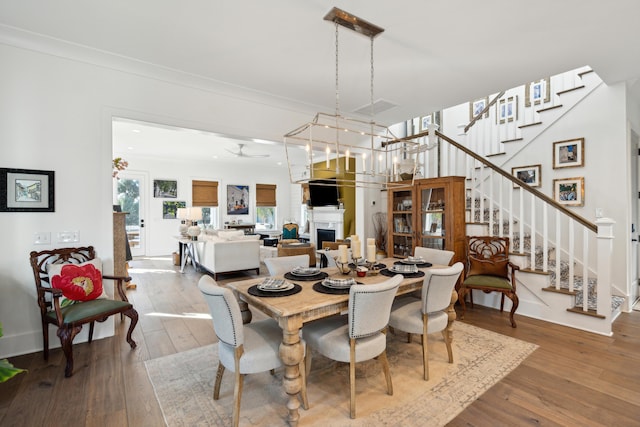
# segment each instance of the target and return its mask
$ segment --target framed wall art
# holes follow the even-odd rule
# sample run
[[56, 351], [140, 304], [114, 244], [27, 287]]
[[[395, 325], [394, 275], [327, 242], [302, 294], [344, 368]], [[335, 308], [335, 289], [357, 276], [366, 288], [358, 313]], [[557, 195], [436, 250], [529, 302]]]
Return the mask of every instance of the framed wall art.
[[164, 201], [163, 206], [162, 219], [177, 219], [177, 208], [186, 208], [186, 202], [182, 201]]
[[578, 139], [567, 140], [555, 142], [553, 145], [553, 167], [554, 169], [570, 167], [584, 166], [584, 138], [576, 138]]
[[55, 192], [54, 171], [49, 171], [21, 169], [0, 168], [0, 212], [55, 212]]
[[421, 118], [420, 131], [423, 132], [428, 130], [428, 126], [432, 123], [434, 123], [433, 116], [433, 114], [429, 114], [431, 115], [424, 116]]
[[[471, 121], [477, 116], [485, 109], [488, 104], [488, 97], [476, 100], [469, 103], [469, 120]], [[488, 109], [482, 117], [478, 117], [478, 119], [485, 118], [489, 118], [489, 112]]]
[[497, 123], [502, 124], [514, 121], [518, 119], [517, 100], [517, 96], [509, 96], [511, 97], [500, 99], [498, 102], [498, 106]]
[[[521, 181], [527, 184], [532, 187], [541, 187], [541, 165], [539, 164], [537, 165], [532, 165], [528, 166], [516, 167], [512, 168], [512, 175]], [[518, 184], [514, 184], [514, 188], [518, 188]]]
[[154, 198], [177, 198], [177, 181], [173, 180], [169, 180], [153, 179], [153, 190]]
[[573, 178], [553, 179], [554, 197], [555, 201], [562, 205], [569, 206], [584, 206], [584, 177], [577, 177]]
[[545, 78], [538, 81], [529, 83], [530, 84], [525, 85], [525, 107], [529, 107], [533, 105], [546, 103], [550, 101], [550, 78]]
[[227, 215], [245, 215], [249, 213], [249, 186], [243, 185], [227, 185]]

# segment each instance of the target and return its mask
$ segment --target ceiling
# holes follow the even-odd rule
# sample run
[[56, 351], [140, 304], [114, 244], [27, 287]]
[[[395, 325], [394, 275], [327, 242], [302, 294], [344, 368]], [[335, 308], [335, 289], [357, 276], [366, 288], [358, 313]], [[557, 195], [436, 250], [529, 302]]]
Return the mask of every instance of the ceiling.
[[[374, 41], [374, 100], [390, 103], [393, 107], [376, 114], [376, 121], [388, 125], [589, 64], [608, 85], [627, 80], [631, 95], [640, 94], [636, 80], [640, 74], [640, 30], [636, 20], [640, 13], [640, 3], [636, 0], [612, 0], [605, 3], [600, 0], [486, 0], [482, 2], [406, 0], [393, 2], [373, 2], [366, 0], [271, 0], [191, 0], [187, 2], [164, 0], [55, 0], [22, 0], [0, 2], [0, 30], [47, 38], [93, 49], [181, 73], [187, 78], [195, 76], [281, 105], [289, 105], [292, 112], [303, 106], [311, 111], [334, 112], [336, 103], [335, 72], [335, 27], [322, 18], [334, 5], [386, 29]], [[340, 112], [349, 115], [370, 103], [370, 46], [368, 38], [342, 28], [339, 34], [339, 72]], [[247, 141], [246, 152], [264, 153], [283, 148]], [[275, 122], [273, 129], [264, 130], [263, 139], [272, 139], [292, 129], [279, 129]], [[236, 147], [231, 140], [217, 140], [222, 150]]]

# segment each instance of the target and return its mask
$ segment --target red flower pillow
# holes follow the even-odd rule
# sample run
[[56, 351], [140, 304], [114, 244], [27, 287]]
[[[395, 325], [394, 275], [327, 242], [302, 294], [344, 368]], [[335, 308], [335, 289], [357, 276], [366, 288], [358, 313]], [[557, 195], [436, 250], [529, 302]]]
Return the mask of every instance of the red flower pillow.
[[63, 307], [77, 302], [88, 301], [98, 298], [106, 298], [103, 285], [101, 269], [102, 265], [100, 259], [95, 259], [79, 264], [52, 264], [48, 266], [48, 271], [52, 288], [60, 289], [63, 294], [60, 303]]

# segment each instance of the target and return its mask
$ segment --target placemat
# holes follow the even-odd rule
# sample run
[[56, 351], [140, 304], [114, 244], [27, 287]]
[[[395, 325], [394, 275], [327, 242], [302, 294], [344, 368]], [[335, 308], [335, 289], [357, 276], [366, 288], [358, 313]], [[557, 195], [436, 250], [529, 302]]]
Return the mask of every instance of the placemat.
[[[314, 284], [313, 285], [313, 290], [314, 290], [320, 293], [329, 294], [334, 294], [338, 295], [349, 294], [349, 290], [350, 288], [339, 289], [335, 288], [331, 288], [325, 287], [322, 283], [322, 281], [321, 281]], [[360, 285], [363, 283], [359, 282], [356, 282], [356, 285]]]
[[380, 271], [381, 274], [385, 276], [392, 277], [396, 275], [397, 274], [401, 274], [406, 278], [415, 278], [422, 277], [426, 274], [423, 271], [419, 271], [415, 273], [404, 273], [394, 272], [388, 269], [384, 269]]
[[321, 272], [315, 275], [311, 276], [300, 276], [294, 275], [290, 272], [288, 272], [284, 274], [285, 278], [290, 280], [297, 281], [314, 281], [321, 280], [327, 277], [328, 277], [328, 273], [324, 272]]
[[298, 293], [302, 290], [301, 286], [297, 284], [293, 284], [294, 286], [293, 288], [286, 291], [263, 291], [258, 289], [258, 285], [254, 285], [250, 287], [247, 291], [250, 295], [261, 297], [280, 297], [292, 295]]
[[[417, 266], [417, 268], [427, 268], [432, 266], [432, 263], [427, 262], [421, 263], [413, 264]], [[405, 265], [410, 265], [412, 264], [401, 262], [403, 261], [397, 261], [393, 263], [395, 264], [394, 265], [400, 264]]]

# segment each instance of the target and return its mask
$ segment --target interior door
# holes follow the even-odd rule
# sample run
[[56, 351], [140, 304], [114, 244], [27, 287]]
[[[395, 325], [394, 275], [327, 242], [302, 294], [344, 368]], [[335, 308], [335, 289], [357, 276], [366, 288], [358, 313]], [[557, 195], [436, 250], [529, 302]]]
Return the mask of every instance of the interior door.
[[126, 226], [126, 231], [132, 256], [141, 256], [145, 255], [145, 238], [144, 209], [146, 198], [145, 190], [146, 188], [145, 175], [131, 172], [121, 171], [118, 176], [114, 181], [114, 191], [123, 212], [127, 213], [125, 222]]

